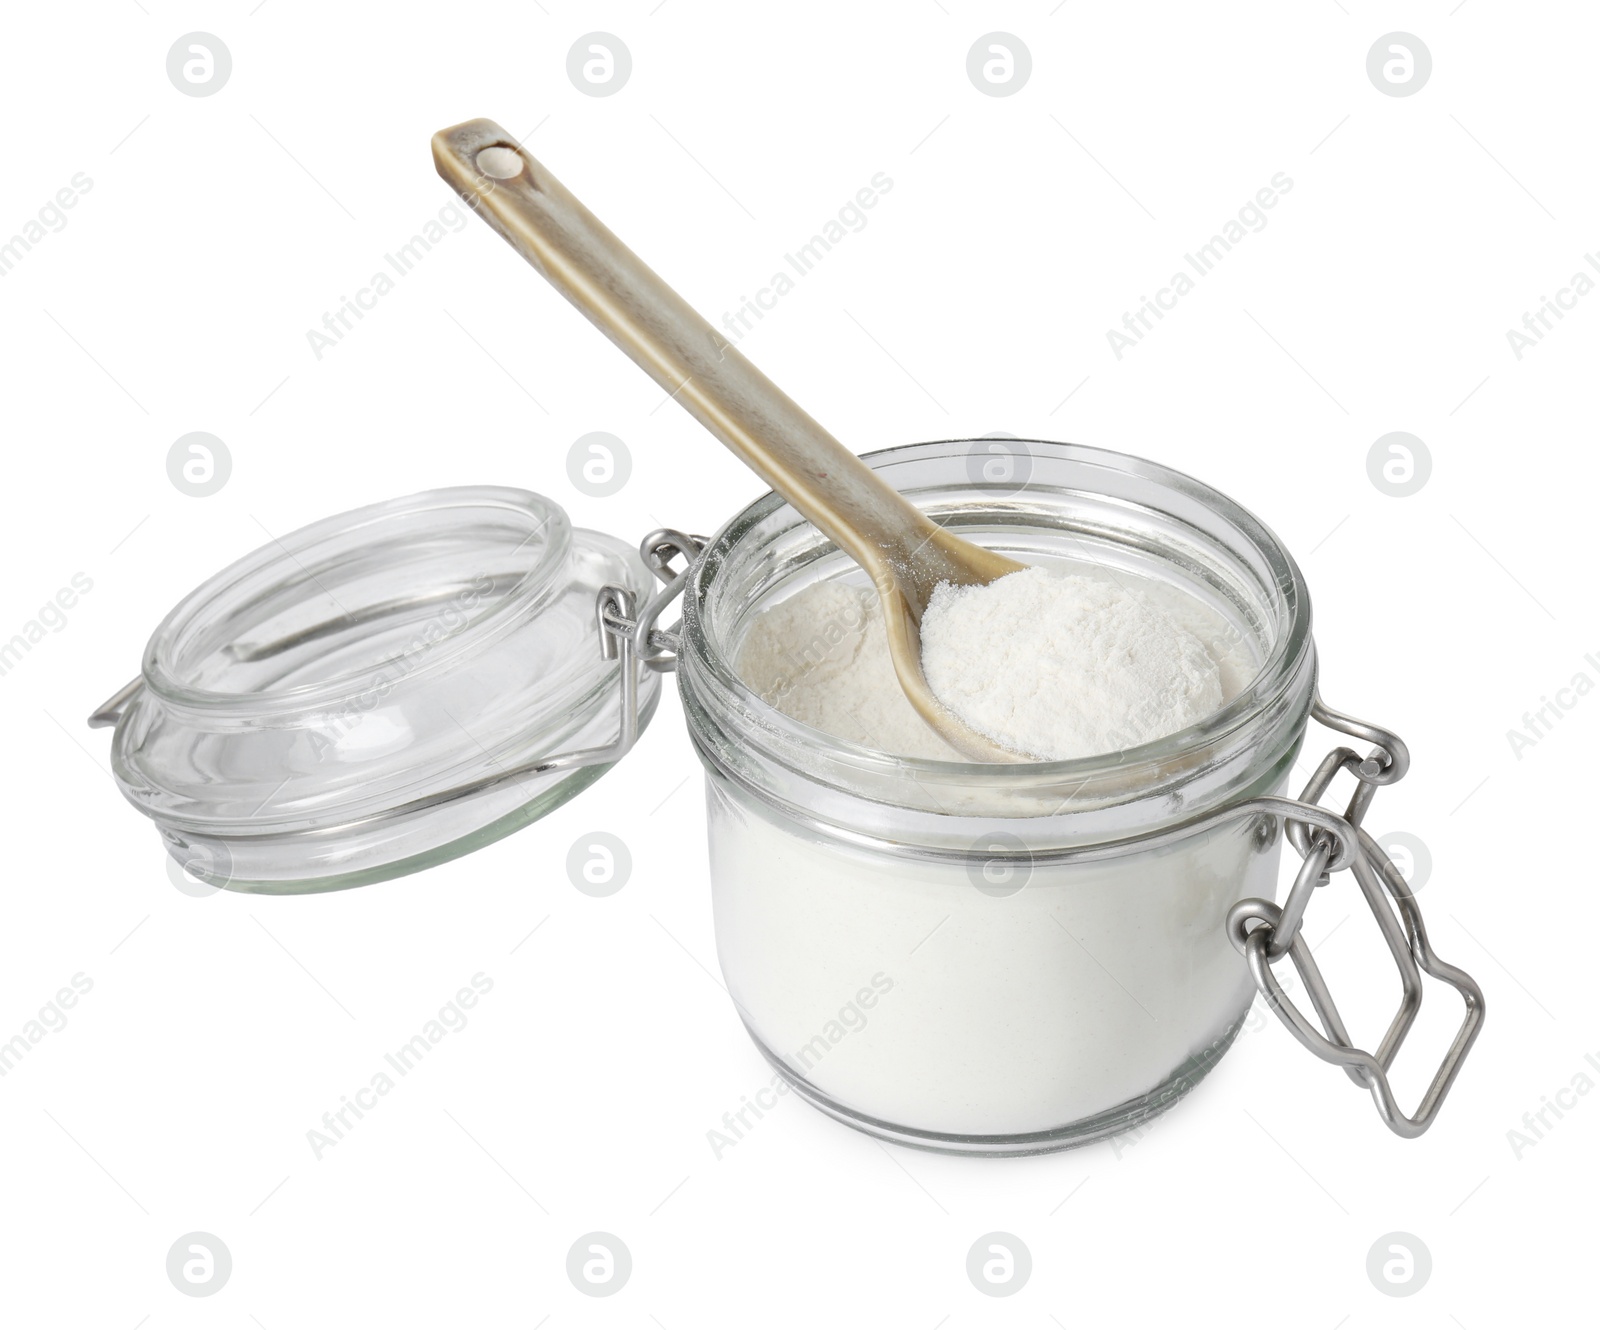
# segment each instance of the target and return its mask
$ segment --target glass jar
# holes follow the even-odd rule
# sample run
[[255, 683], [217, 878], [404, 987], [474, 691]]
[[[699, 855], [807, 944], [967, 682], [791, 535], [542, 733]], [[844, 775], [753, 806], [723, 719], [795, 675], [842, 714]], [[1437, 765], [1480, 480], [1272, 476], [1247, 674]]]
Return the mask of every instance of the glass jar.
[[[706, 772], [712, 898], [719, 959], [738, 1012], [760, 1050], [803, 1097], [847, 1124], [900, 1143], [963, 1153], [1020, 1154], [1063, 1148], [1122, 1130], [1174, 1103], [1226, 1052], [1257, 989], [1301, 1044], [1369, 1089], [1390, 1129], [1414, 1137], [1430, 1126], [1482, 1024], [1483, 998], [1473, 980], [1434, 955], [1404, 878], [1360, 825], [1376, 790], [1403, 777], [1409, 758], [1397, 735], [1327, 709], [1316, 695], [1309, 598], [1299, 570], [1272, 533], [1227, 497], [1166, 467], [1089, 447], [996, 438], [890, 448], [865, 460], [938, 521], [1030, 565], [1092, 566], [1208, 616], [1230, 700], [1196, 726], [1110, 754], [1073, 761], [993, 764], [894, 757], [797, 723], [740, 678], [734, 662], [757, 613], [823, 579], [865, 581], [858, 568], [775, 494], [746, 507], [710, 542], [667, 529], [649, 534], [636, 552], [608, 535], [573, 529], [558, 506], [526, 491], [483, 487], [436, 491], [359, 509], [276, 539], [199, 586], [155, 630], [138, 677], [92, 715], [90, 725], [115, 725], [112, 768], [126, 797], [153, 821], [174, 858], [204, 882], [241, 891], [303, 893], [360, 885], [439, 864], [529, 824], [586, 788], [627, 753], [658, 702], [661, 673], [677, 667], [688, 728]], [[1349, 867], [1400, 970], [1403, 1001], [1372, 1054], [1351, 1041], [1298, 927], [1314, 888]], [[1386, 1073], [1419, 1008], [1423, 972], [1456, 987], [1467, 1009], [1456, 1038], [1412, 1117], [1397, 1107]], [[1281, 796], [1310, 718], [1373, 745], [1365, 756], [1341, 746], [1323, 758], [1298, 801]], [[1273, 975], [1272, 963], [1288, 956], [1299, 970], [1321, 1028], [1303, 1016]], [[1303, 860], [1284, 904], [1273, 903], [1282, 840]], [[1318, 803], [1342, 771], [1357, 781], [1343, 818]], [[663, 630], [656, 620], [683, 594], [683, 623]]]
[[831, 737], [787, 717], [738, 678], [733, 662], [753, 614], [827, 577], [863, 582], [864, 575], [779, 497], [770, 494], [738, 515], [705, 550], [686, 594], [679, 671], [685, 713], [706, 772], [712, 885], [718, 956], [734, 1001], [757, 1046], [804, 1098], [856, 1127], [907, 1143], [967, 1152], [1022, 1153], [1062, 1147], [1118, 1131], [1167, 1105], [1205, 1074], [1231, 1042], [1256, 990], [1223, 931], [1229, 907], [1242, 895], [1273, 895], [1280, 847], [1274, 819], [1243, 817], [1161, 844], [1086, 853], [1282, 788], [1303, 736], [1315, 686], [1309, 600], [1299, 570], [1270, 531], [1224, 496], [1164, 467], [1099, 450], [1029, 442], [1026, 454], [981, 441], [916, 445], [868, 455], [867, 461], [917, 504], [967, 538], [1038, 566], [1066, 558], [1176, 587], [1213, 609], [1248, 652], [1254, 675], [1223, 709], [1192, 728], [1103, 758], [1004, 765], [895, 758]]

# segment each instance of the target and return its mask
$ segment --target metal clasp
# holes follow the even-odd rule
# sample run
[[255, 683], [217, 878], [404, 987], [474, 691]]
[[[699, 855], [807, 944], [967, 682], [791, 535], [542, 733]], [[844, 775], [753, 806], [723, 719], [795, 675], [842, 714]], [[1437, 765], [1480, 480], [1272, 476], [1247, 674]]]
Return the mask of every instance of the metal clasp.
[[[1395, 734], [1330, 709], [1316, 695], [1311, 715], [1325, 726], [1375, 745], [1365, 758], [1347, 746], [1332, 750], [1317, 768], [1297, 804], [1306, 820], [1283, 812], [1286, 837], [1304, 859], [1284, 906], [1254, 897], [1238, 901], [1228, 913], [1226, 928], [1235, 947], [1244, 955], [1258, 989], [1291, 1033], [1318, 1058], [1344, 1067], [1353, 1082], [1371, 1090], [1382, 1120], [1398, 1135], [1416, 1138], [1429, 1128], [1481, 1029], [1486, 1004], [1479, 986], [1465, 972], [1442, 961], [1431, 948], [1417, 903], [1403, 875], [1361, 824], [1378, 787], [1400, 780], [1409, 766], [1409, 750]], [[1395, 960], [1404, 988], [1400, 1006], [1375, 1054], [1354, 1046], [1300, 928], [1311, 894], [1345, 866], [1351, 870]], [[1422, 973], [1446, 982], [1459, 992], [1466, 1008], [1464, 1019], [1415, 1114], [1407, 1117], [1395, 1101], [1387, 1073], [1416, 1016], [1422, 999]], [[1286, 955], [1294, 963], [1322, 1026], [1320, 1030], [1294, 1005], [1272, 972], [1272, 963]], [[1336, 818], [1318, 803], [1340, 770], [1350, 770], [1358, 784], [1342, 819]], [[1328, 819], [1343, 829], [1333, 836]]]
[[[649, 533], [640, 544], [640, 556], [663, 586], [636, 617], [633, 592], [612, 586], [603, 587], [597, 598], [596, 613], [603, 659], [617, 659], [628, 642], [639, 663], [657, 672], [675, 671], [681, 621], [664, 630], [655, 626], [662, 612], [681, 594], [690, 567], [707, 541], [705, 537], [693, 536], [665, 527]], [[683, 572], [675, 573], [671, 566], [673, 558], [680, 555], [686, 560]]]
[[[619, 660], [620, 718], [618, 739], [606, 747], [578, 750], [543, 760], [533, 769], [538, 772], [618, 762], [634, 745], [639, 735], [638, 683], [640, 667], [663, 673], [675, 671], [681, 619], [665, 630], [656, 626], [659, 617], [681, 593], [706, 539], [663, 527], [649, 533], [640, 544], [640, 556], [663, 586], [636, 614], [636, 594], [629, 589], [607, 584], [596, 596], [596, 619], [602, 659]], [[670, 563], [680, 554], [685, 560], [682, 572], [674, 572]]]

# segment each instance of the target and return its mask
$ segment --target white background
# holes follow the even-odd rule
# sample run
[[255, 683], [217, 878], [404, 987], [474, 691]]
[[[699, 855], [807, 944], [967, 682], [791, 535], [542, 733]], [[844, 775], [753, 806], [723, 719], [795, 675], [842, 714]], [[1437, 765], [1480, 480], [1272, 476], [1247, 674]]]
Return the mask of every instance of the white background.
[[[1591, 1195], [1600, 1095], [1585, 1096], [1519, 1157], [1507, 1134], [1600, 1056], [1592, 977], [1592, 694], [1518, 758], [1506, 733], [1600, 652], [1592, 588], [1593, 388], [1600, 296], [1579, 304], [1519, 361], [1505, 335], [1600, 247], [1592, 136], [1599, 27], [1587, 5], [1314, 0], [1229, 6], [944, 3], [323, 5], [110, 0], [6, 7], [0, 73], [9, 132], [0, 239], [23, 227], [79, 171], [93, 188], [0, 282], [6, 438], [0, 639], [82, 572], [94, 589], [1, 680], [9, 857], [0, 934], [0, 1040], [13, 1036], [79, 972], [94, 987], [0, 1082], [5, 1162], [0, 1320], [23, 1326], [722, 1325], [1068, 1326], [1285, 1319], [1298, 1326], [1498, 1326], [1593, 1319]], [[459, 482], [529, 486], [630, 541], [658, 523], [711, 531], [760, 488], [475, 219], [440, 245], [320, 361], [305, 334], [451, 199], [428, 158], [433, 131], [480, 114], [496, 118], [715, 322], [880, 171], [894, 189], [747, 338], [742, 349], [855, 449], [1002, 430], [1108, 446], [1179, 466], [1243, 501], [1296, 552], [1313, 587], [1327, 699], [1400, 730], [1415, 752], [1413, 775], [1379, 797], [1370, 825], [1420, 836], [1434, 863], [1420, 898], [1439, 952], [1479, 976], [1489, 997], [1486, 1030], [1432, 1133], [1408, 1143], [1383, 1130], [1367, 1097], [1263, 1017], [1194, 1096], [1140, 1137], [1035, 1160], [968, 1161], [882, 1147], [788, 1098], [719, 1161], [705, 1134], [769, 1076], [715, 977], [699, 776], [672, 694], [629, 762], [542, 824], [445, 868], [360, 890], [298, 900], [179, 893], [152, 831], [119, 796], [87, 711], [134, 674], [149, 629], [195, 581], [278, 533], [372, 500]], [[1398, 986], [1349, 878], [1317, 897], [1307, 927], [1358, 1039], [1375, 1042]], [[305, 1136], [478, 971], [495, 983], [462, 1029], [319, 1161]], [[1118, 361], [1105, 335], [1279, 171], [1294, 189], [1154, 331]], [[965, 1275], [967, 1248], [991, 1229], [1017, 1234], [1033, 1252], [1033, 1278], [1011, 1298], [984, 1297]], [[587, 499], [567, 480], [567, 448], [592, 429], [624, 438], [635, 470], [614, 498]], [[567, 1248], [591, 1229], [622, 1237], [635, 1265], [618, 1295], [585, 1298], [564, 1274]], [[633, 877], [606, 900], [574, 891], [563, 865], [575, 839], [601, 829], [627, 841]], [[186, 1298], [165, 1275], [168, 1247], [198, 1229], [227, 1243], [234, 1273], [215, 1296]], [[225, 440], [234, 472], [219, 494], [190, 498], [167, 479], [167, 449], [194, 429]], [[1027, 43], [1033, 75], [1014, 96], [982, 96], [966, 76], [967, 49], [997, 28]], [[634, 72], [613, 97], [583, 96], [565, 74], [568, 47], [596, 29], [627, 43]], [[198, 29], [227, 43], [232, 77], [213, 97], [181, 96], [164, 70], [169, 46]], [[1432, 78], [1412, 97], [1382, 96], [1365, 73], [1369, 46], [1398, 29], [1432, 50]], [[1368, 479], [1368, 448], [1395, 429], [1425, 440], [1434, 470], [1419, 494], [1390, 498]], [[1368, 1248], [1392, 1230], [1422, 1239], [1434, 1270], [1413, 1297], [1387, 1297], [1366, 1276]], [[1455, 1027], [1455, 996], [1431, 990], [1398, 1081], [1412, 1104]]]

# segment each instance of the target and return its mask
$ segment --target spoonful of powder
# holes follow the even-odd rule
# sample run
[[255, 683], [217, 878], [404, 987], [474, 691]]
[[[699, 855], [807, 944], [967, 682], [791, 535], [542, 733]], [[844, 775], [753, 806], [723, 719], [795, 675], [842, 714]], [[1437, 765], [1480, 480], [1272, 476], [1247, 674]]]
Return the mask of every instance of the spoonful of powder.
[[1115, 752], [1185, 729], [1219, 708], [1224, 700], [1219, 664], [1203, 643], [1148, 594], [1123, 582], [1029, 568], [980, 586], [939, 585], [930, 598], [921, 623], [922, 667], [934, 696], [970, 727], [1016, 752], [1040, 759], [1061, 760]]

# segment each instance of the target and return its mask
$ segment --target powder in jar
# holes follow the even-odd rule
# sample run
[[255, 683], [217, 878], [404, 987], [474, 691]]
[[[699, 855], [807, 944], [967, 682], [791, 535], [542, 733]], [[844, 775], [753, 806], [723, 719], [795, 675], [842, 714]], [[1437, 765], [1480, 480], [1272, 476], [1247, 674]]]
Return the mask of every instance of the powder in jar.
[[[1010, 798], [1002, 772], [981, 819], [968, 819], [962, 792], [933, 786], [954, 828], [970, 825], [974, 851], [964, 859], [903, 854], [894, 843], [860, 846], [769, 807], [726, 780], [710, 786], [713, 902], [722, 972], [750, 1030], [791, 1075], [853, 1113], [923, 1131], [984, 1134], [1045, 1132], [1125, 1109], [1162, 1085], [1184, 1086], [1225, 1047], [1256, 989], [1221, 927], [1229, 905], [1242, 896], [1273, 894], [1277, 852], [1263, 850], [1249, 821], [1232, 822], [1172, 847], [1090, 863], [1034, 861], [1018, 887], [994, 886], [985, 875], [987, 845], [1050, 836], [1056, 823], [1019, 789], [1014, 820], [1003, 813]], [[1240, 694], [1260, 665], [1257, 643], [1195, 587], [1071, 557], [1034, 558], [1047, 571], [1012, 575], [987, 589], [994, 596], [1045, 577], [1078, 614], [1057, 624], [1016, 624], [1006, 641], [981, 641], [988, 618], [978, 597], [948, 607], [974, 617], [953, 634], [1024, 675], [1051, 669], [1052, 683], [1029, 702], [1037, 735], [1047, 732], [1041, 716], [1064, 710], [1082, 745], [1123, 746], [1112, 725], [1140, 724], [1144, 737], [1184, 725]], [[735, 665], [746, 684], [789, 717], [839, 739], [900, 756], [965, 761], [923, 722], [898, 687], [874, 590], [856, 580], [820, 580], [750, 616]], [[1125, 708], [1099, 730], [1093, 710], [1120, 698]], [[1060, 649], [1055, 666], [1017, 653]], [[840, 1011], [873, 985], [872, 1007]], [[1127, 703], [1159, 699], [1149, 720]], [[1160, 675], [1160, 660], [1175, 662], [1172, 678]]]
[[[1256, 664], [1236, 631], [1216, 612], [1179, 588], [1088, 564], [1060, 562], [1056, 567], [1031, 568], [980, 588], [939, 587], [922, 623], [924, 670], [935, 695], [975, 729], [1020, 752], [1056, 760], [1113, 752], [1185, 729], [1240, 693]], [[834, 737], [902, 757], [967, 761], [929, 727], [906, 699], [894, 672], [877, 597], [871, 588], [831, 579], [808, 587], [754, 616], [737, 655], [738, 674], [768, 702], [788, 716]]]
[[973, 729], [1013, 751], [1038, 758], [1064, 760], [1120, 751], [1185, 729], [1219, 708], [1223, 700], [1219, 665], [1201, 641], [1136, 584], [1118, 580], [1056, 573], [1035, 566], [983, 585], [939, 584], [929, 601], [921, 625], [923, 670], [934, 696]]
[[792, 718], [836, 737], [897, 756], [952, 761], [966, 760], [929, 727], [906, 698], [893, 668], [878, 598], [872, 588], [828, 580], [808, 587], [755, 616], [741, 645], [736, 666], [742, 678], [770, 704]]

